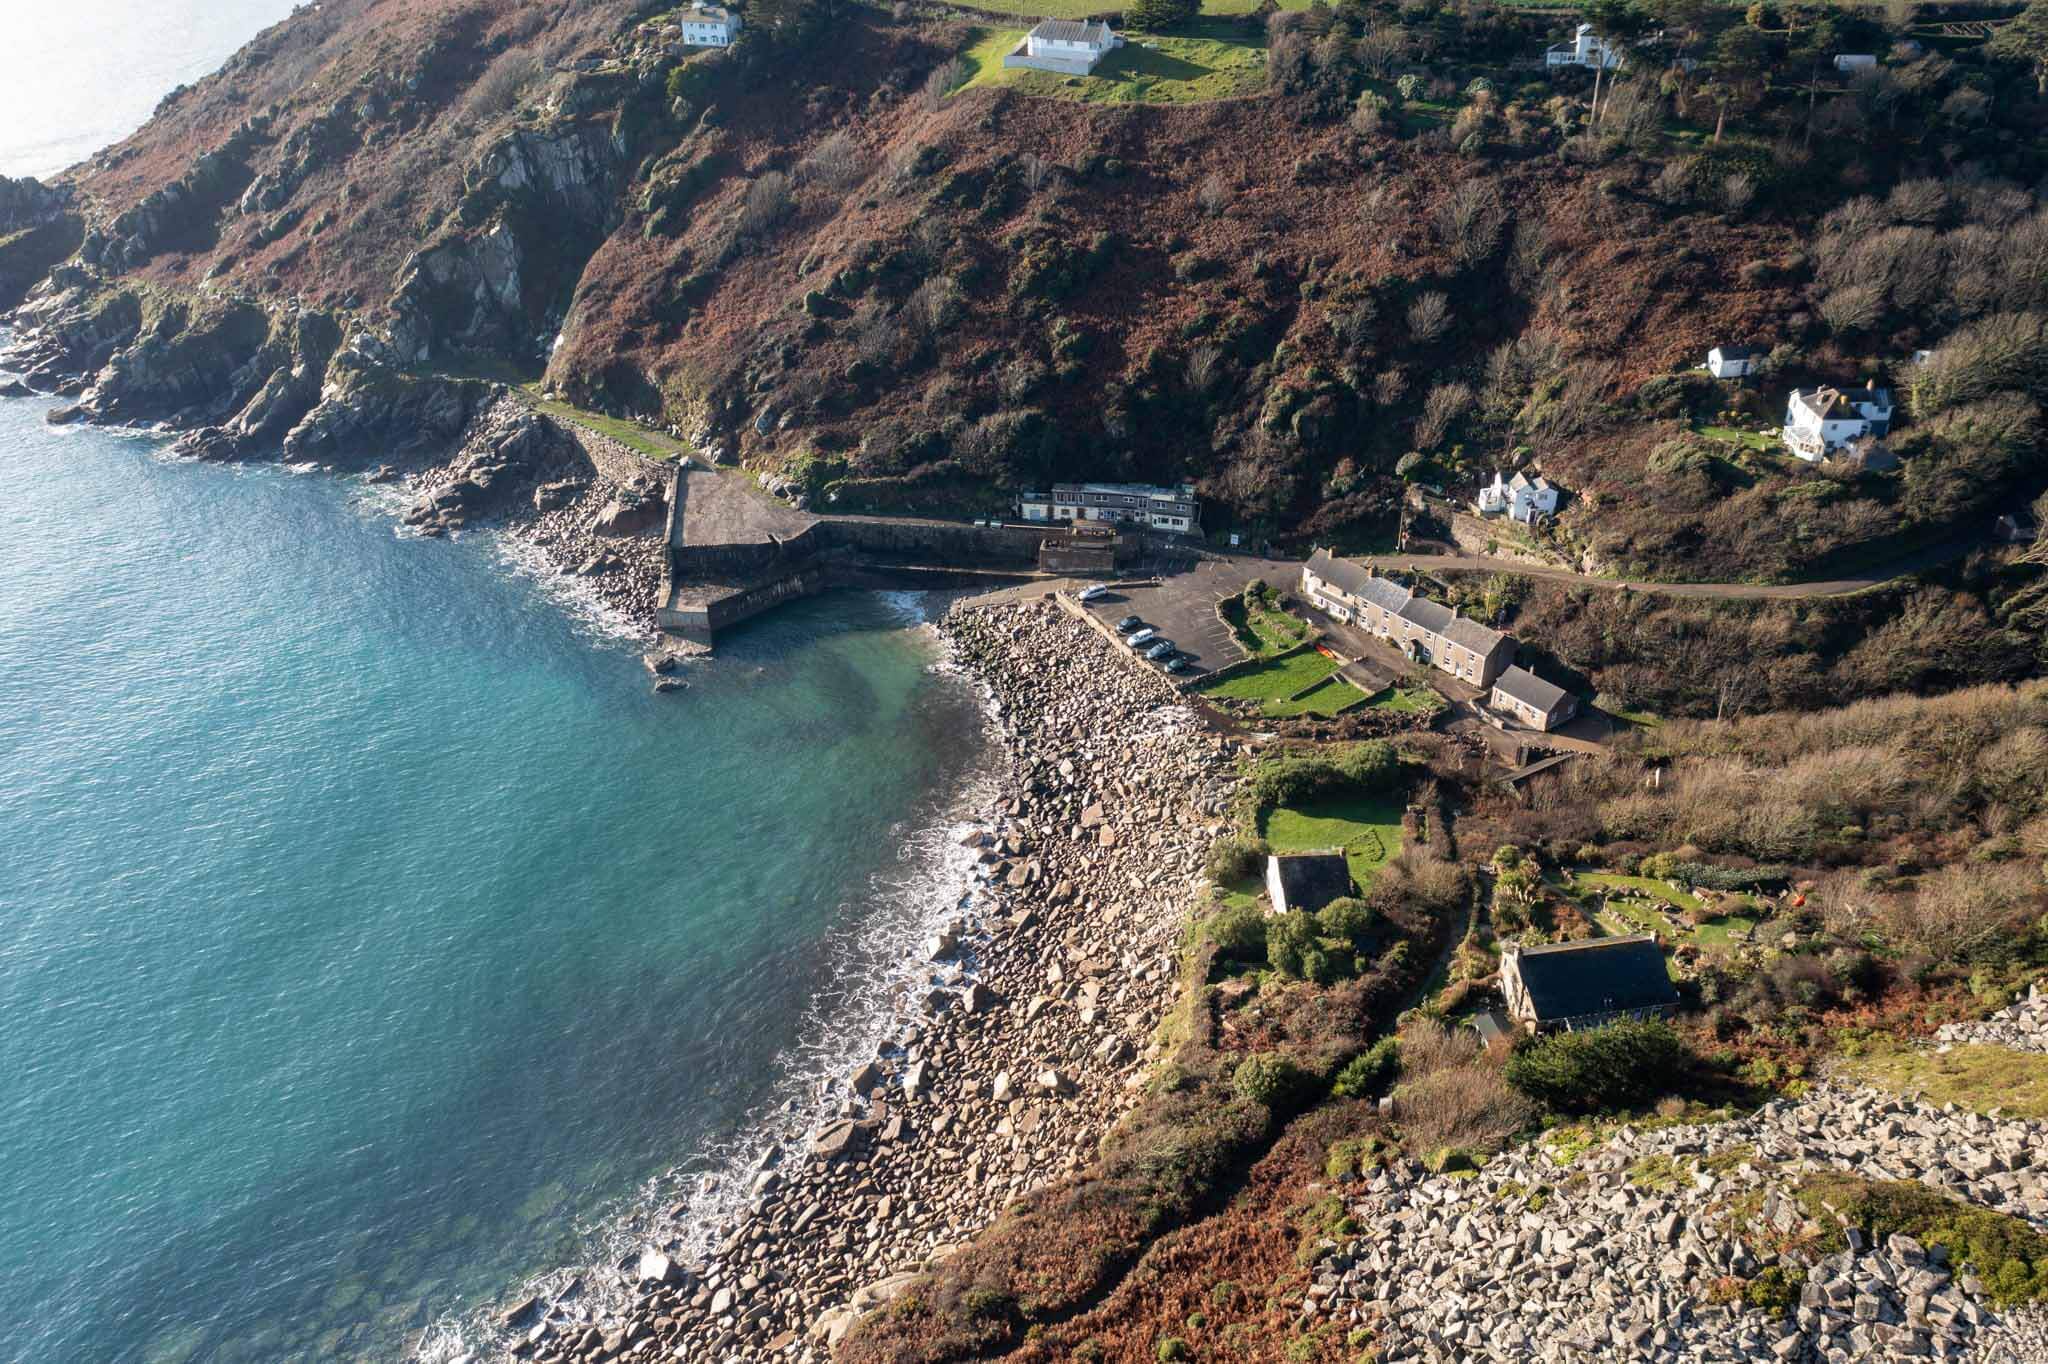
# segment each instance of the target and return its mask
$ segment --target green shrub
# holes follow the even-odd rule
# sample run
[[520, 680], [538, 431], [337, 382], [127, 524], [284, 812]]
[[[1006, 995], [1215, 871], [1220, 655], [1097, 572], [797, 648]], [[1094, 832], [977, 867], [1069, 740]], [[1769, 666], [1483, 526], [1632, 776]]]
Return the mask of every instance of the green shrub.
[[1516, 1045], [1503, 1072], [1509, 1084], [1553, 1110], [1582, 1112], [1608, 1108], [1641, 1106], [1665, 1093], [1691, 1058], [1681, 1039], [1666, 1023], [1650, 1022], [1612, 1024], [1589, 1030], [1526, 1038]]
[[1349, 1099], [1375, 1097], [1385, 1092], [1399, 1074], [1398, 1040], [1390, 1036], [1381, 1039], [1365, 1052], [1354, 1058], [1340, 1070], [1332, 1086], [1332, 1092], [1336, 1097]]
[[1237, 1066], [1232, 1079], [1233, 1087], [1239, 1097], [1277, 1112], [1290, 1109], [1304, 1096], [1309, 1086], [1309, 1077], [1300, 1067], [1285, 1057], [1271, 1051], [1250, 1054]]
[[1205, 873], [1211, 881], [1221, 883], [1238, 880], [1258, 874], [1271, 850], [1265, 840], [1238, 835], [1220, 838], [1211, 848], [1205, 863]]
[[1778, 1315], [1788, 1314], [1797, 1306], [1805, 1280], [1804, 1272], [1796, 1269], [1789, 1271], [1780, 1266], [1773, 1265], [1765, 1268], [1754, 1278], [1745, 1283], [1742, 1290], [1743, 1304], [1752, 1309]]
[[1255, 770], [1248, 787], [1258, 808], [1301, 804], [1354, 790], [1381, 791], [1391, 786], [1398, 772], [1398, 762], [1391, 745], [1382, 740], [1373, 740], [1333, 747], [1314, 754], [1286, 754], [1266, 758]]
[[1175, 1361], [1188, 1359], [1190, 1355], [1187, 1343], [1181, 1338], [1169, 1336], [1161, 1339], [1156, 1346], [1156, 1358], [1161, 1361]]
[[1356, 945], [1360, 944], [1380, 920], [1378, 911], [1360, 900], [1352, 897], [1339, 897], [1317, 912], [1315, 918], [1322, 936], [1344, 940]]
[[1841, 1248], [1840, 1220], [1858, 1227], [1880, 1245], [1892, 1234], [1906, 1234], [1927, 1247], [1946, 1246], [1952, 1263], [1977, 1275], [2001, 1308], [2048, 1301], [2048, 1236], [2019, 1218], [1966, 1203], [1919, 1183], [1874, 1181], [1830, 1170], [1807, 1177], [1796, 1194], [1803, 1211], [1830, 1229], [1831, 1248]]
[[1200, 930], [1202, 937], [1216, 945], [1220, 954], [1235, 960], [1255, 962], [1266, 958], [1268, 937], [1266, 916], [1257, 906], [1242, 906], [1221, 911], [1203, 920]]
[[1302, 909], [1266, 918], [1266, 958], [1270, 967], [1288, 977], [1326, 984], [1348, 977], [1356, 968], [1355, 952], [1351, 943], [1343, 939], [1325, 936], [1315, 916]]

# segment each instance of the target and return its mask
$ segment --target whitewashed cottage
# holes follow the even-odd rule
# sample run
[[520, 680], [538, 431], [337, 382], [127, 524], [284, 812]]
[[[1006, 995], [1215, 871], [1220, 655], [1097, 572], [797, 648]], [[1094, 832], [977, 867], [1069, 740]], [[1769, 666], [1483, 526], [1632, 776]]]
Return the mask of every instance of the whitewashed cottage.
[[1577, 28], [1572, 42], [1550, 45], [1545, 52], [1545, 67], [1578, 66], [1593, 69], [1618, 69], [1625, 65], [1626, 55], [1620, 48], [1595, 32], [1593, 25], [1581, 23]]
[[1889, 389], [1873, 387], [1851, 390], [1822, 386], [1809, 390], [1792, 391], [1782, 435], [1789, 452], [1804, 460], [1817, 463], [1849, 442], [1865, 437], [1882, 437], [1888, 434], [1894, 404]]

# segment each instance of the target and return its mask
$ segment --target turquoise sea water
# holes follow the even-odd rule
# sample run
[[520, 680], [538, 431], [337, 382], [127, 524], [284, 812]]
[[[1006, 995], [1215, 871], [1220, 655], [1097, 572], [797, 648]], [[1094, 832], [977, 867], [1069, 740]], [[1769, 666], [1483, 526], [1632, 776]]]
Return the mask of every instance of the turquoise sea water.
[[9, 1322], [0, 1357], [42, 1362], [390, 1358], [425, 1321], [504, 1291], [530, 1273], [602, 1254], [606, 1221], [659, 1195], [649, 1181], [731, 1141], [749, 1109], [789, 1093], [793, 1049], [829, 1045], [861, 982], [938, 891], [929, 863], [984, 754], [974, 698], [934, 662], [916, 598], [838, 593], [743, 631], [675, 697], [653, 696], [631, 645], [601, 635], [538, 579], [513, 572], [488, 534], [441, 543], [400, 537], [378, 492], [325, 474], [170, 463], [137, 436], [42, 427], [40, 401], [0, 404], [0, 1122], [0, 1319]]

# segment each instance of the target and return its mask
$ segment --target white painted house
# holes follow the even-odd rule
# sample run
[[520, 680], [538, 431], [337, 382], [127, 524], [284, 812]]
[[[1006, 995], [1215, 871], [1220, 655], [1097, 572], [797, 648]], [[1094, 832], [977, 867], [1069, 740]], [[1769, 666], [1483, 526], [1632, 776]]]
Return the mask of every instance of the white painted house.
[[682, 11], [679, 16], [683, 41], [686, 46], [709, 47], [728, 47], [735, 41], [742, 26], [740, 16], [724, 7], [698, 5]]
[[1874, 387], [1852, 390], [1823, 386], [1810, 390], [1792, 391], [1782, 435], [1789, 452], [1809, 462], [1818, 462], [1850, 442], [1863, 437], [1883, 437], [1888, 433], [1894, 405], [1889, 390]]
[[1105, 22], [1046, 19], [1041, 21], [1030, 30], [1024, 41], [1003, 58], [1005, 67], [1020, 67], [1073, 75], [1086, 75], [1107, 54], [1124, 43]]
[[1761, 348], [1745, 346], [1718, 346], [1709, 351], [1706, 367], [1711, 376], [1719, 380], [1746, 377], [1757, 371], [1766, 354]]
[[1018, 500], [1019, 517], [1028, 521], [1105, 522], [1142, 525], [1157, 530], [1178, 533], [1199, 532], [1199, 507], [1194, 485], [1163, 486], [1134, 484], [1087, 483], [1053, 485], [1050, 492], [1024, 492]]
[[1625, 65], [1626, 55], [1620, 48], [1596, 33], [1592, 24], [1579, 24], [1573, 42], [1550, 45], [1545, 52], [1545, 67], [1578, 66], [1593, 69], [1618, 69]]
[[1493, 483], [1481, 489], [1475, 504], [1478, 511], [1486, 515], [1506, 514], [1511, 520], [1530, 525], [1539, 517], [1553, 515], [1559, 503], [1559, 490], [1540, 476], [1533, 478], [1522, 472], [1517, 472], [1512, 479], [1506, 479], [1497, 471]]
[[1837, 70], [1846, 73], [1853, 74], [1857, 72], [1876, 69], [1877, 63], [1876, 54], [1839, 54], [1834, 57], [1834, 65]]

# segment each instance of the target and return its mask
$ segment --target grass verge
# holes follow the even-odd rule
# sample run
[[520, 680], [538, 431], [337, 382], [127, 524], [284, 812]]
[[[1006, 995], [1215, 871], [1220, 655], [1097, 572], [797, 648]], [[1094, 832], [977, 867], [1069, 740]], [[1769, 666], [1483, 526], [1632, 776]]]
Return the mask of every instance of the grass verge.
[[1845, 1060], [1850, 1071], [1868, 1082], [1901, 1095], [1918, 1095], [1935, 1104], [1951, 1103], [1983, 1114], [1996, 1109], [2006, 1116], [2048, 1120], [2048, 1056], [1984, 1044], [1959, 1045], [1944, 1053], [1893, 1044], [1879, 1044]]

